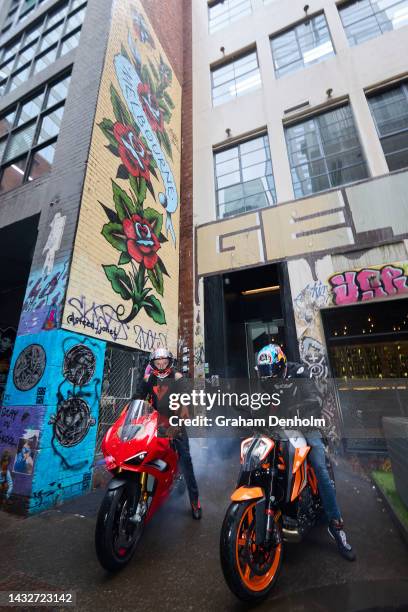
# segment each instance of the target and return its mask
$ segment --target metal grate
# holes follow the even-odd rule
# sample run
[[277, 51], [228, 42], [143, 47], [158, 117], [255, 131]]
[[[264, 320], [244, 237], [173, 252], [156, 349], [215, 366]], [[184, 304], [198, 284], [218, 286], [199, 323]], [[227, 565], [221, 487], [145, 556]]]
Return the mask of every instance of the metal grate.
[[149, 355], [148, 353], [136, 350], [128, 350], [116, 347], [108, 347], [105, 354], [104, 373], [99, 411], [99, 420], [96, 447], [96, 453], [100, 452], [102, 440], [108, 429], [114, 422], [117, 418], [120, 412], [136, 391], [142, 379]]

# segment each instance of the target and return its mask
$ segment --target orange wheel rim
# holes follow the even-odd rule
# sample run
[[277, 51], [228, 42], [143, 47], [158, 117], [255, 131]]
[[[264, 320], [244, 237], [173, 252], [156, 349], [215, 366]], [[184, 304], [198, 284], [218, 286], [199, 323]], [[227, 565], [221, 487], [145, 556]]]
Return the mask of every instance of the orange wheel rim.
[[268, 570], [262, 575], [258, 575], [253, 572], [247, 560], [242, 558], [243, 547], [248, 547], [247, 537], [251, 539], [250, 547], [253, 552], [258, 546], [252, 541], [255, 536], [254, 523], [254, 507], [257, 502], [254, 502], [248, 506], [243, 515], [239, 524], [236, 542], [236, 560], [237, 566], [241, 579], [247, 588], [253, 591], [262, 591], [270, 585], [276, 574], [282, 552], [282, 544], [278, 544], [276, 547], [271, 549], [270, 554], [273, 559], [269, 566]]

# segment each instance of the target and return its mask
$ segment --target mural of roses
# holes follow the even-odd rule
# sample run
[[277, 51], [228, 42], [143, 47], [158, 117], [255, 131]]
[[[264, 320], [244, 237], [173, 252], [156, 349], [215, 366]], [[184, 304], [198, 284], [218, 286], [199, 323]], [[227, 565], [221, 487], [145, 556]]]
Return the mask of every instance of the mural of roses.
[[150, 270], [154, 268], [158, 260], [157, 250], [160, 249], [160, 243], [148, 221], [138, 215], [132, 215], [131, 219], [125, 219], [123, 222], [123, 228], [127, 241], [127, 250], [132, 259], [139, 263], [143, 263], [146, 268]]
[[163, 112], [160, 108], [157, 100], [154, 94], [150, 90], [148, 83], [140, 83], [138, 89], [138, 94], [144, 111], [154, 132], [163, 132], [164, 126], [164, 117]]
[[130, 175], [137, 177], [143, 177], [145, 180], [150, 181], [150, 172], [149, 167], [152, 157], [151, 153], [144, 144], [138, 137], [134, 128], [130, 126], [126, 126], [118, 122], [113, 125], [113, 132], [118, 144], [118, 153], [123, 163]]
[[[162, 245], [168, 241], [162, 232], [163, 214], [151, 206], [146, 206], [147, 191], [156, 202], [156, 194], [152, 181], [157, 178], [156, 187], [160, 187], [156, 170], [157, 164], [141, 131], [115, 87], [112, 83], [110, 89], [114, 120], [105, 117], [98, 126], [106, 139], [106, 148], [119, 159], [116, 178], [126, 182], [126, 188], [121, 187], [116, 180], [112, 180], [113, 206], [99, 202], [108, 218], [100, 233], [118, 253], [118, 263], [103, 265], [104, 272], [114, 292], [130, 305], [128, 309], [121, 305], [123, 315], [122, 322], [126, 323], [134, 319], [142, 309], [158, 324], [164, 325], [166, 321], [164, 309], [156, 294], [160, 296], [164, 295], [164, 276], [170, 276], [160, 255]], [[172, 159], [172, 147], [164, 125], [171, 121], [171, 112], [174, 107], [173, 101], [166, 90], [172, 82], [172, 70], [162, 59], [155, 65], [150, 59], [143, 65], [134, 41], [129, 34], [129, 43], [132, 59], [122, 45], [121, 53], [135, 68], [141, 81], [137, 91], [146, 119], [155, 133], [163, 151]], [[142, 44], [152, 45], [147, 27], [141, 15], [135, 14], [133, 20], [134, 32]]]

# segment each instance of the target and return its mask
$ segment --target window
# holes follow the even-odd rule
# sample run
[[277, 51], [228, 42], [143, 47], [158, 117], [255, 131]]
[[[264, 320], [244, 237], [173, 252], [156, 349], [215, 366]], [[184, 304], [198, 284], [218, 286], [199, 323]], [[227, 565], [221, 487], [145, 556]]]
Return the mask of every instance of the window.
[[19, 186], [25, 182], [34, 180], [50, 170], [64, 110], [64, 106], [71, 76], [66, 75], [57, 81], [52, 82], [29, 99], [21, 102], [15, 107], [0, 118], [0, 194]]
[[371, 96], [368, 100], [382, 146], [387, 162], [389, 170], [396, 170], [408, 166], [408, 85], [404, 84], [391, 90]]
[[43, 70], [58, 58], [73, 49], [78, 45], [83, 20], [86, 8], [84, 1], [68, 0], [51, 10], [32, 26], [24, 32], [16, 39], [0, 49], [0, 95], [3, 95], [15, 89], [33, 75]]
[[334, 51], [330, 35], [325, 16], [321, 14], [306, 21], [290, 29], [283, 33], [271, 38], [271, 43], [275, 72], [277, 78], [315, 63], [321, 62], [328, 57], [334, 55]]
[[209, 25], [209, 31], [211, 34], [252, 13], [251, 0], [215, 0], [208, 5]]
[[387, 31], [397, 29], [408, 24], [408, 0], [355, 0], [339, 7], [340, 16], [350, 45], [357, 45], [367, 40], [380, 35]]
[[218, 217], [222, 218], [276, 204], [276, 195], [273, 175], [268, 136], [264, 135], [247, 141], [226, 150], [214, 154]]
[[355, 126], [350, 106], [347, 105], [314, 117], [310, 118], [290, 127], [285, 130], [294, 191], [297, 198], [363, 179], [369, 175]]
[[31, 15], [38, 6], [42, 4], [46, 0], [12, 0], [7, 16], [2, 28], [1, 33], [2, 37], [8, 31], [16, 24], [24, 20]]
[[256, 50], [242, 56], [235, 60], [227, 63], [218, 68], [214, 68], [211, 73], [212, 79], [212, 88], [213, 106], [217, 106], [226, 102], [236, 97], [257, 89], [261, 87], [261, 79]]

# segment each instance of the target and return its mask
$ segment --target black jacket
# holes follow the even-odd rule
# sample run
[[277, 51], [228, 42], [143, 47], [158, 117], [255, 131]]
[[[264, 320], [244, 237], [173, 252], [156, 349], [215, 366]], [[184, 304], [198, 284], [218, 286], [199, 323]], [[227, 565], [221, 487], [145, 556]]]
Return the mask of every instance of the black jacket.
[[275, 388], [281, 395], [281, 403], [279, 412], [286, 416], [292, 416], [297, 415], [302, 418], [307, 418], [311, 416], [317, 418], [321, 417], [322, 403], [322, 399], [318, 390], [314, 379], [311, 375], [308, 367], [303, 364], [294, 362], [288, 362], [286, 374], [285, 378], [275, 381]]

